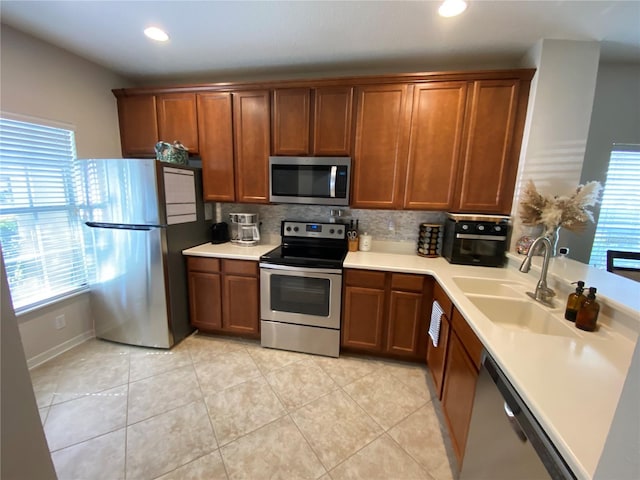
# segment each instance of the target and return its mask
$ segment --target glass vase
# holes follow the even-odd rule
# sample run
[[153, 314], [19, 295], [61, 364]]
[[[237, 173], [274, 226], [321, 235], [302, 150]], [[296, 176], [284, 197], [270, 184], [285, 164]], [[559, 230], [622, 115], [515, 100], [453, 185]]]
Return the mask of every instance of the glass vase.
[[543, 230], [541, 225], [522, 225], [521, 228], [522, 232], [522, 236], [517, 240], [516, 245], [516, 250], [518, 254], [526, 255], [535, 239], [542, 235]]

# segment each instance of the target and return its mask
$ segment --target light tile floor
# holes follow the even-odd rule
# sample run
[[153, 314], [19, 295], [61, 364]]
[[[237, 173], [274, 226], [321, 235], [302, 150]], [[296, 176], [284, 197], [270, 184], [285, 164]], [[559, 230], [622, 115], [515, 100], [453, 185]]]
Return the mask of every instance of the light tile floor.
[[432, 399], [433, 387], [426, 366], [346, 355], [336, 359], [262, 348], [258, 342], [194, 334], [169, 351], [133, 347], [92, 339], [30, 372], [44, 428], [59, 479], [87, 480], [112, 479], [277, 479], [408, 479], [453, 480], [455, 465], [437, 401]]

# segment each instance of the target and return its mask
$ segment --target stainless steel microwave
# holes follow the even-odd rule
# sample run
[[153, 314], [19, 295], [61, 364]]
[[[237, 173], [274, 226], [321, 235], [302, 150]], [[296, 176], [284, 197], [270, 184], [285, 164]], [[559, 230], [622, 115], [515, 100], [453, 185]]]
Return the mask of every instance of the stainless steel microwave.
[[347, 157], [283, 157], [271, 156], [269, 160], [269, 175], [270, 201], [274, 203], [286, 203], [324, 205], [349, 206], [349, 201], [351, 166], [351, 159]]

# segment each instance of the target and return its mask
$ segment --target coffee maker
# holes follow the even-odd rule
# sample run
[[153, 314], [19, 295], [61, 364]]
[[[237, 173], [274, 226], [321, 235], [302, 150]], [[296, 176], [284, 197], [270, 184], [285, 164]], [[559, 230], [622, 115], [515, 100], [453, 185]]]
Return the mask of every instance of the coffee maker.
[[229, 213], [230, 227], [230, 240], [231, 242], [239, 245], [250, 246], [256, 245], [260, 240], [258, 217], [258, 214], [250, 213]]

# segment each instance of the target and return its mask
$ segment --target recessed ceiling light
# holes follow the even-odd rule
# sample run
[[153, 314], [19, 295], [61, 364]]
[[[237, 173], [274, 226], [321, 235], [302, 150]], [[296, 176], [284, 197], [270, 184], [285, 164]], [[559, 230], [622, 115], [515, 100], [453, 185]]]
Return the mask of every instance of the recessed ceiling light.
[[438, 10], [439, 14], [444, 17], [451, 17], [456, 16], [460, 14], [466, 10], [467, 4], [465, 0], [444, 0], [444, 1]]
[[150, 38], [154, 40], [162, 42], [167, 41], [169, 37], [168, 37], [167, 33], [160, 29], [161, 28], [153, 27], [149, 27], [144, 30], [145, 35]]

